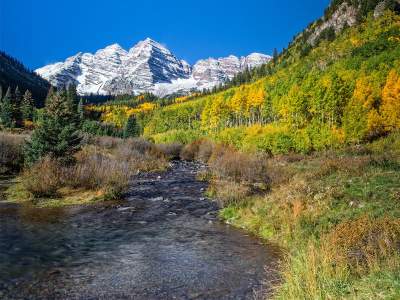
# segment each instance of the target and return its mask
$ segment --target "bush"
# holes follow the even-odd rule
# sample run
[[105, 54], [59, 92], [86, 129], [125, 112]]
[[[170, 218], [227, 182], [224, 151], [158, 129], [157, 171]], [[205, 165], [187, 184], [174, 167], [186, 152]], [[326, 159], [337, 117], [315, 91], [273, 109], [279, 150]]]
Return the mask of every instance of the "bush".
[[364, 217], [346, 222], [340, 224], [330, 232], [326, 239], [327, 245], [335, 245], [334, 247], [330, 247], [332, 255], [332, 263], [346, 265], [354, 272], [359, 273], [365, 271], [372, 270], [378, 266], [381, 262], [399, 252], [400, 238], [400, 220], [388, 217], [384, 217], [377, 219], [373, 219], [365, 215]]
[[236, 206], [241, 204], [248, 196], [252, 195], [253, 192], [250, 186], [230, 181], [216, 180], [213, 181], [209, 191], [211, 195], [216, 198], [221, 208], [222, 207], [226, 207], [230, 205], [234, 205]]
[[76, 188], [83, 188], [89, 190], [103, 189], [107, 198], [116, 198], [122, 195], [123, 191], [127, 187], [130, 178], [133, 174], [134, 170], [131, 169], [127, 161], [113, 158], [102, 153], [98, 150], [92, 150], [84, 149], [78, 156], [78, 161], [76, 165], [72, 167], [64, 169], [65, 178], [64, 179], [64, 185]]
[[47, 197], [53, 197], [58, 195], [57, 190], [61, 188], [64, 182], [65, 178], [64, 168], [55, 160], [49, 157], [45, 157], [37, 162], [29, 169], [24, 172], [22, 176], [22, 183], [26, 190], [31, 193], [34, 198]]
[[190, 161], [196, 160], [201, 161], [205, 163], [207, 163], [213, 153], [214, 145], [210, 140], [206, 139], [200, 139], [185, 146], [182, 150], [180, 154], [181, 158], [185, 160]]
[[182, 144], [178, 143], [173, 143], [171, 144], [159, 144], [157, 145], [157, 149], [160, 151], [169, 159], [175, 160], [180, 158], [180, 154], [182, 150], [183, 146]]
[[58, 191], [62, 188], [67, 187], [75, 189], [92, 190], [100, 190], [106, 199], [115, 199], [122, 196], [128, 185], [131, 176], [140, 171], [148, 171], [166, 168], [167, 163], [165, 156], [155, 145], [143, 139], [131, 139], [125, 140], [107, 137], [86, 140], [88, 144], [79, 152], [75, 156], [77, 162], [73, 165], [63, 165], [58, 160], [47, 157], [39, 161], [29, 169], [25, 171], [22, 177], [22, 183], [26, 190], [31, 193], [34, 198], [49, 197], [55, 197], [59, 196]]
[[17, 171], [22, 167], [23, 163], [23, 146], [27, 137], [28, 136], [22, 135], [12, 134], [10, 133], [0, 132], [0, 174], [4, 173], [8, 173], [12, 172]]
[[219, 145], [215, 148], [209, 162], [209, 166], [213, 174], [216, 178], [224, 180], [228, 179], [237, 183], [260, 184], [264, 185], [269, 183], [269, 179], [266, 168], [267, 162], [265, 155], [259, 154], [245, 154], [228, 147]]

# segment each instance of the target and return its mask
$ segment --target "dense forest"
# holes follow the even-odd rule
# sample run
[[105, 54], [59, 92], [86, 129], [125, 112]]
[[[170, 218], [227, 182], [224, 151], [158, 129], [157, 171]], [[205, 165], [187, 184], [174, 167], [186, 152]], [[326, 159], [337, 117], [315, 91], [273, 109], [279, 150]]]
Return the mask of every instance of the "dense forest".
[[40, 107], [44, 106], [44, 100], [50, 87], [50, 83], [45, 80], [34, 72], [28, 69], [20, 62], [14, 58], [1, 51], [0, 52], [0, 85], [6, 90], [9, 86], [13, 91], [18, 86], [21, 91], [29, 90], [32, 93], [33, 97], [36, 101], [36, 105]]
[[399, 39], [400, 33], [399, 16], [390, 11], [377, 18], [369, 15], [361, 25], [346, 29], [333, 41], [323, 41], [306, 56], [299, 58], [288, 64], [283, 56], [271, 64], [272, 74], [244, 85], [227, 89], [217, 93], [193, 98], [182, 103], [176, 103], [164, 107], [160, 106], [151, 112], [151, 117], [144, 127], [144, 134], [160, 142], [169, 142], [176, 141], [187, 142], [205, 135], [211, 136], [216, 140], [232, 144], [242, 149], [251, 150], [262, 150], [274, 153], [285, 153], [293, 151], [306, 152], [370, 140], [385, 135], [399, 127], [399, 94], [400, 54]]

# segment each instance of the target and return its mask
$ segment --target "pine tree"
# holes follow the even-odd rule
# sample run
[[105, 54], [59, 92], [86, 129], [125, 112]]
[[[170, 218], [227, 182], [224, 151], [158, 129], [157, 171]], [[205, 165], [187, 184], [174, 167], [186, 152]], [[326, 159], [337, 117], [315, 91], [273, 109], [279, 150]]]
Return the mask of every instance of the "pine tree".
[[22, 120], [32, 121], [33, 117], [34, 107], [34, 100], [33, 100], [31, 92], [28, 90], [26, 90], [24, 94], [21, 106]]
[[78, 102], [79, 102], [77, 94], [76, 87], [74, 84], [70, 84], [67, 89], [66, 94], [67, 92], [67, 98], [70, 105], [74, 107], [71, 109], [73, 109], [77, 110]]
[[273, 53], [273, 61], [275, 65], [278, 61], [278, 55], [279, 57], [278, 51], [275, 47]]
[[28, 165], [32, 164], [45, 156], [49, 156], [65, 164], [69, 164], [74, 162], [74, 153], [80, 149], [81, 136], [78, 131], [77, 116], [76, 111], [72, 110], [65, 89], [57, 93], [51, 88], [47, 99], [42, 121], [32, 134], [31, 139], [27, 144], [25, 151], [25, 157]]
[[132, 115], [129, 117], [124, 129], [124, 138], [135, 137], [139, 136], [140, 135], [139, 128], [134, 115]]
[[15, 123], [18, 127], [22, 126], [22, 116], [21, 109], [22, 99], [22, 95], [20, 91], [18, 85], [15, 90], [13, 101], [13, 118]]
[[0, 124], [7, 128], [13, 128], [15, 124], [13, 120], [13, 110], [12, 99], [11, 88], [9, 87], [5, 95], [0, 104]]
[[79, 117], [79, 123], [80, 121], [81, 125], [84, 120], [84, 109], [83, 100], [84, 99], [80, 98], [77, 109], [78, 119]]

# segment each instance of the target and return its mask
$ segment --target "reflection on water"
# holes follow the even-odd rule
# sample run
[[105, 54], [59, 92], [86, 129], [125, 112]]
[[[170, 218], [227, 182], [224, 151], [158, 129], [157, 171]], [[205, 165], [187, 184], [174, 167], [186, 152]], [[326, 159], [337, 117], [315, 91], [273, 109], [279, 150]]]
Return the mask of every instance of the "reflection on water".
[[[252, 298], [254, 289], [259, 289], [265, 277], [273, 279], [277, 273], [272, 271], [277, 260], [276, 249], [262, 245], [256, 240], [217, 221], [215, 205], [206, 200], [200, 200], [205, 184], [194, 181], [195, 167], [189, 164], [178, 163], [158, 181], [157, 174], [145, 175], [136, 181], [123, 208], [118, 202], [94, 207], [38, 209], [27, 206], [20, 207], [4, 203], [0, 204], [0, 297], [11, 298], [86, 298], [90, 297], [110, 299], [116, 298], [155, 299], [175, 298], [182, 299], [198, 298], [203, 299]], [[266, 275], [264, 267], [268, 270]]]

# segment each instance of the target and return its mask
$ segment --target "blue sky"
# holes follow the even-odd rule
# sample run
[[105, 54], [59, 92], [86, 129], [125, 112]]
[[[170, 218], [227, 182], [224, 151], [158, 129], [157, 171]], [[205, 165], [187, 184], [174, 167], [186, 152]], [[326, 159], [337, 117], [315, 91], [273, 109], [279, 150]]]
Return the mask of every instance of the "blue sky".
[[308, 23], [321, 16], [330, 0], [229, 0], [171, 0], [167, 1], [155, 0], [109, 0], [0, 0], [0, 49], [19, 59], [27, 66], [32, 69], [64, 59], [79, 52], [93, 52], [112, 43], [118, 43], [127, 50], [139, 41], [149, 37], [165, 45], [178, 57], [193, 63], [202, 58], [226, 56], [230, 54], [239, 55], [246, 55], [252, 52], [271, 53], [275, 47], [279, 49], [286, 47], [294, 35], [302, 30]]

